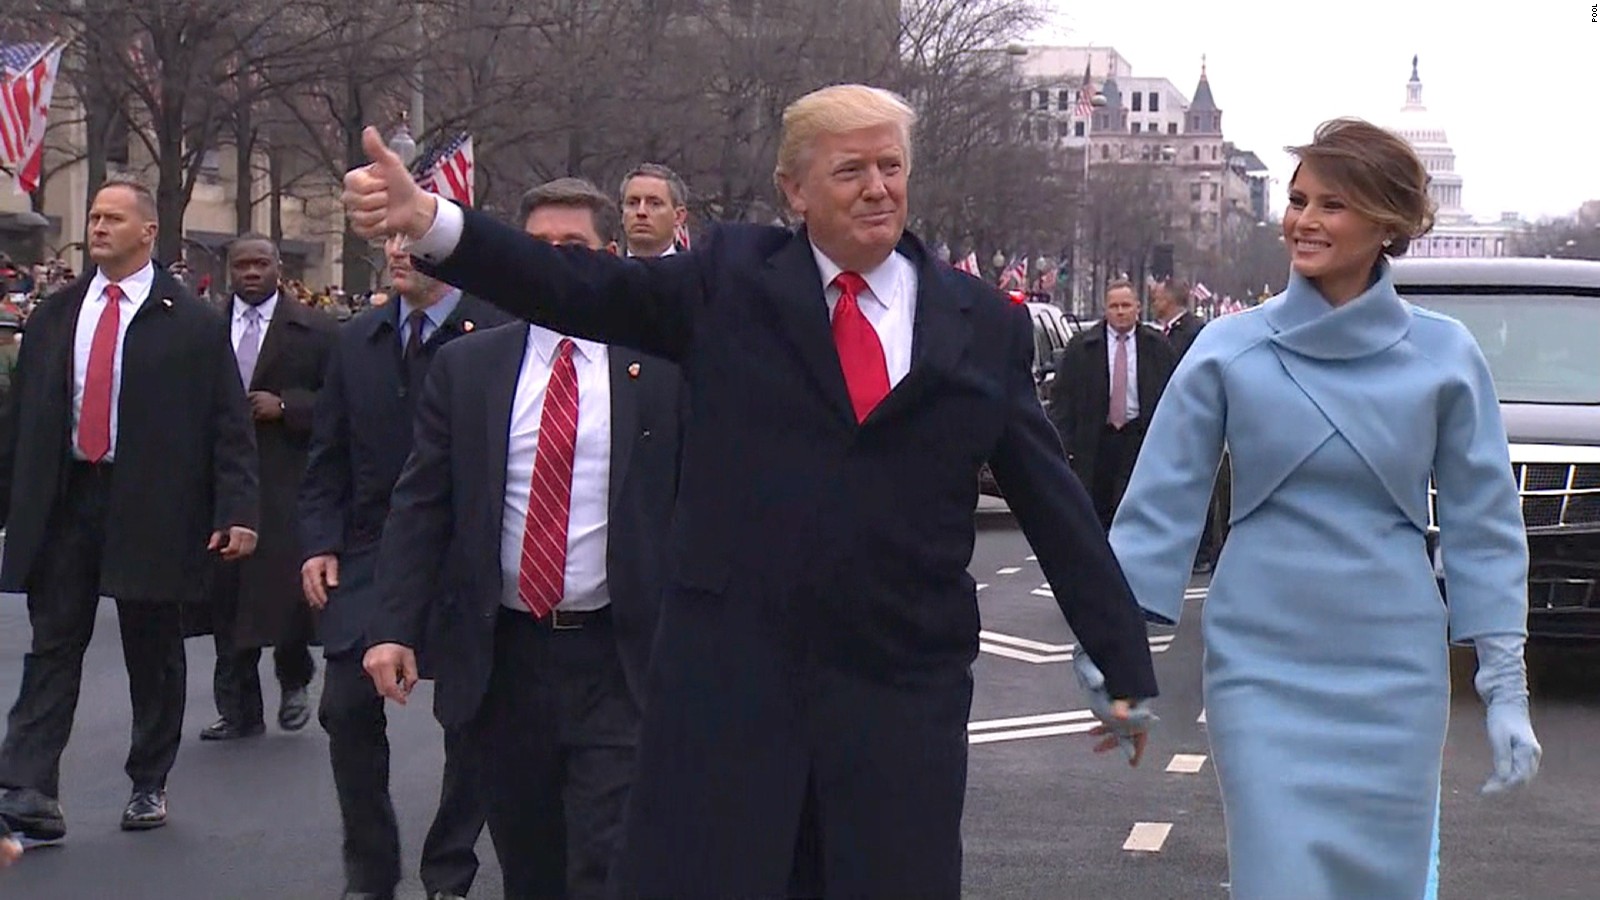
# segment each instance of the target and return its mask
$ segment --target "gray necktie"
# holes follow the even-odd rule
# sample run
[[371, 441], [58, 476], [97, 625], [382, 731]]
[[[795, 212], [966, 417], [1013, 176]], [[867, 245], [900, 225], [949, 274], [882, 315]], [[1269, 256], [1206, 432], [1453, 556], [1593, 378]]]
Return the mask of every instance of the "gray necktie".
[[258, 358], [261, 340], [261, 317], [259, 309], [255, 307], [247, 307], [244, 312], [245, 326], [236, 353], [236, 357], [242, 382], [245, 388], [249, 389]]

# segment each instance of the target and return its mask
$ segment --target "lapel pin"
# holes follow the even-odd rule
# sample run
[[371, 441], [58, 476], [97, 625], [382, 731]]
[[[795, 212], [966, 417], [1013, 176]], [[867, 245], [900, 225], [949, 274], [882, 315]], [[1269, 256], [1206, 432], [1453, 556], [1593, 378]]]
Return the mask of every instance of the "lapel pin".
[[173, 304], [172, 300], [169, 298], [162, 298], [161, 302], [165, 308], [172, 308]]
[[465, 320], [463, 323], [463, 331], [466, 333], [471, 333], [475, 328], [475, 323], [470, 320]]
[[630, 377], [637, 379], [640, 373], [640, 365], [638, 362], [634, 362], [629, 365], [627, 370]]

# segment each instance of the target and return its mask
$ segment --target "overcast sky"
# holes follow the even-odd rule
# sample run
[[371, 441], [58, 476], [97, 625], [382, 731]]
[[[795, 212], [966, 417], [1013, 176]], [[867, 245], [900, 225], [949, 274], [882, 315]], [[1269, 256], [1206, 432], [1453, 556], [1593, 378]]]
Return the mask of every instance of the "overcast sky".
[[[1390, 126], [1404, 102], [1412, 54], [1419, 55], [1424, 103], [1445, 131], [1456, 155], [1456, 171], [1464, 178], [1463, 207], [1480, 219], [1497, 219], [1501, 211], [1516, 211], [1531, 219], [1572, 213], [1584, 200], [1600, 199], [1600, 24], [1591, 23], [1591, 0], [1527, 0], [1512, 4], [1423, 3], [1418, 0], [1343, 0], [1327, 4], [1286, 4], [1269, 0], [1146, 0], [1118, 3], [1058, 2], [1050, 26], [1033, 36], [1031, 43], [1112, 46], [1131, 63], [1135, 76], [1166, 77], [1192, 98], [1204, 52], [1214, 96], [1224, 115], [1224, 135], [1240, 147], [1255, 151], [1280, 179], [1287, 180], [1293, 165], [1282, 147], [1309, 141], [1318, 122], [1341, 115], [1357, 115]], [[1286, 183], [1272, 185], [1273, 208], [1282, 209]]]

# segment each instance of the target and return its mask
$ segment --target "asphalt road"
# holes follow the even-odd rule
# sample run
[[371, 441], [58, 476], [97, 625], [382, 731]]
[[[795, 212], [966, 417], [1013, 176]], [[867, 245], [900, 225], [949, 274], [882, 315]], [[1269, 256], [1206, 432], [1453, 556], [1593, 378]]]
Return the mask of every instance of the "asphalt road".
[[[1153, 637], [1163, 720], [1144, 766], [1131, 770], [1119, 756], [1091, 754], [1084, 708], [1067, 661], [1072, 640], [1020, 533], [1008, 515], [982, 512], [972, 572], [980, 584], [986, 648], [977, 662], [964, 857], [968, 898], [1198, 900], [1227, 897], [1226, 855], [1217, 785], [1207, 757], [1194, 773], [1166, 771], [1176, 756], [1209, 755], [1201, 716], [1199, 618], [1204, 582], [1198, 581], [1181, 627]], [[125, 835], [116, 825], [129, 786], [121, 771], [130, 723], [114, 611], [106, 604], [90, 648], [77, 724], [62, 769], [69, 833], [64, 846], [37, 850], [0, 877], [0, 897], [39, 900], [257, 900], [337, 897], [340, 890], [339, 829], [324, 736], [315, 723], [297, 735], [270, 729], [264, 738], [224, 745], [200, 743], [194, 736], [211, 718], [209, 640], [191, 640], [186, 737], [170, 787], [171, 826], [154, 832]], [[1536, 646], [1531, 656], [1536, 699], [1535, 718], [1546, 752], [1540, 781], [1518, 798], [1486, 801], [1476, 791], [1490, 769], [1479, 706], [1470, 689], [1470, 659], [1458, 679], [1445, 770], [1442, 897], [1469, 900], [1595, 898], [1600, 891], [1600, 652]], [[442, 749], [424, 685], [407, 709], [392, 710], [393, 783], [407, 874], [401, 897], [420, 897], [415, 858], [437, 798]], [[0, 594], [0, 701], [9, 706], [16, 692], [29, 631], [21, 598]], [[501, 897], [495, 856], [485, 837], [474, 898]], [[1145, 850], [1124, 849], [1131, 838]]]

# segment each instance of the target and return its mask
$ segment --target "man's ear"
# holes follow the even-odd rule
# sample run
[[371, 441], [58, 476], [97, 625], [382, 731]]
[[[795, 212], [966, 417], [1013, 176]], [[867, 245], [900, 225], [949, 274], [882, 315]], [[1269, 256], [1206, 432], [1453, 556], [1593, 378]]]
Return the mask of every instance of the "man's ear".
[[606, 245], [606, 250], [613, 255], [619, 255], [619, 245], [617, 241], [613, 240]]

